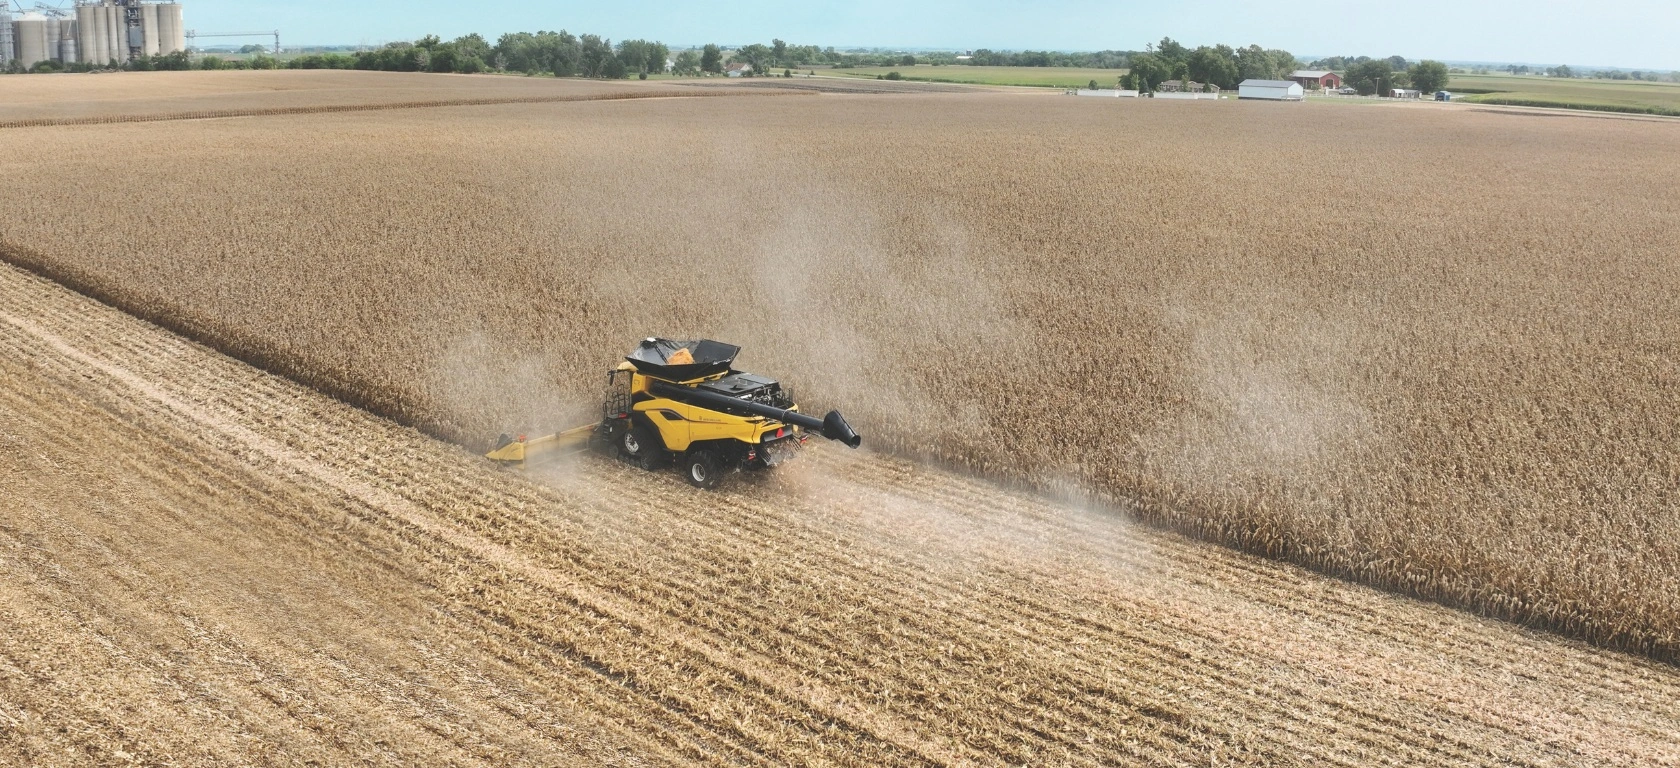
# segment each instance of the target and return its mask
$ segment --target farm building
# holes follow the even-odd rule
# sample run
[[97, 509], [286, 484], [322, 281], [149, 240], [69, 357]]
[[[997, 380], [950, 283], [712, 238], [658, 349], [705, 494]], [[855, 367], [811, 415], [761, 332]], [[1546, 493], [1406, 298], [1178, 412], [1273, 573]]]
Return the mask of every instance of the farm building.
[[[1173, 93], [1176, 92], [1185, 92], [1200, 93], [1209, 88], [1201, 83], [1194, 81], [1182, 82], [1178, 80], [1168, 80], [1161, 83], [1158, 89], [1161, 92]], [[1211, 92], [1217, 92], [1218, 88], [1214, 85]]]
[[1293, 101], [1300, 101], [1304, 99], [1304, 89], [1301, 84], [1292, 80], [1270, 80], [1248, 79], [1239, 84], [1239, 99], [1251, 99]]
[[1140, 95], [1138, 91], [1134, 90], [1096, 89], [1081, 89], [1071, 92], [1076, 95], [1085, 97], [1136, 98]]
[[1332, 90], [1342, 87], [1343, 79], [1333, 72], [1314, 70], [1297, 70], [1290, 75], [1289, 79], [1302, 85], [1304, 89], [1321, 90], [1327, 89]]
[[729, 77], [745, 77], [750, 76], [753, 71], [753, 65], [740, 63], [726, 65], [725, 73]]
[[1397, 88], [1391, 90], [1390, 94], [1392, 98], [1401, 99], [1421, 99], [1422, 95], [1421, 91], [1410, 89], [1401, 89]]

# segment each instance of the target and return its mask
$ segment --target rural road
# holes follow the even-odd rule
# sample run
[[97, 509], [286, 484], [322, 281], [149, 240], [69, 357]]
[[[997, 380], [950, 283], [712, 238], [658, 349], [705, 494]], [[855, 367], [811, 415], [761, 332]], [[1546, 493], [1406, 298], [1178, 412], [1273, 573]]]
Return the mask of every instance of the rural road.
[[1018, 493], [882, 455], [819, 446], [783, 476], [736, 482], [713, 494], [595, 457], [533, 477], [497, 469], [472, 455], [240, 363], [9, 266], [0, 265], [0, 641], [0, 764], [351, 763], [461, 765], [640, 764], [1055, 765], [1588, 765], [1680, 765], [1680, 671], [1135, 526], [1116, 514]]

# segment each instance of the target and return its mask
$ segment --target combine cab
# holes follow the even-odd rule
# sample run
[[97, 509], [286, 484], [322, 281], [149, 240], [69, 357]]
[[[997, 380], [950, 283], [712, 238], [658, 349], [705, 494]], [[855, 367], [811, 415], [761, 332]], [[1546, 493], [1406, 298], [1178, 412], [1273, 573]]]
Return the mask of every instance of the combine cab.
[[714, 488], [724, 476], [737, 470], [758, 471], [776, 466], [794, 457], [812, 432], [857, 448], [862, 439], [836, 410], [819, 419], [799, 413], [790, 393], [774, 380], [732, 369], [739, 347], [708, 340], [683, 342], [649, 337], [608, 374], [608, 389], [599, 423], [529, 440], [504, 436], [488, 457], [502, 463], [522, 464], [555, 454], [593, 449], [613, 454], [651, 471], [676, 463], [690, 483], [701, 488]]

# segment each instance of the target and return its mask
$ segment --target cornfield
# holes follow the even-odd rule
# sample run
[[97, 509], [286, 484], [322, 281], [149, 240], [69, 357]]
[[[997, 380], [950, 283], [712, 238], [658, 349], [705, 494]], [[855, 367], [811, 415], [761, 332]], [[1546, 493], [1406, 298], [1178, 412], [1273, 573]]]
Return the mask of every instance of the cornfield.
[[814, 408], [841, 407], [873, 447], [994, 480], [1099, 493], [1161, 525], [1375, 585], [1673, 660], [1680, 651], [1680, 397], [1680, 279], [1672, 244], [1680, 228], [1679, 149], [1674, 124], [1518, 115], [1461, 108], [1377, 109], [1325, 105], [1117, 103], [1006, 94], [946, 93], [485, 105], [11, 130], [0, 159], [14, 192], [3, 228], [6, 258], [358, 405], [474, 448], [503, 432], [542, 430], [588, 419], [603, 371], [639, 337], [711, 336], [744, 346], [743, 366], [778, 373]]
[[872, 453], [817, 445], [798, 461], [709, 492], [599, 456], [522, 475], [232, 359], [7, 265], [0, 268], [0, 570], [0, 765], [754, 765], [1363, 766], [1666, 765], [1680, 761], [1680, 670], [1369, 589], [1128, 522], [1121, 516]]

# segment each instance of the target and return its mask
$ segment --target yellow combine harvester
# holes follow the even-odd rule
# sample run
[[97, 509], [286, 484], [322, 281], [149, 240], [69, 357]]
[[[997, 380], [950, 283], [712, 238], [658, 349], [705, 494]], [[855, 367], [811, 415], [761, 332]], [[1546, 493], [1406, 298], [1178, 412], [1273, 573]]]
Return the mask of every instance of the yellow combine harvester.
[[755, 471], [777, 466], [794, 456], [812, 431], [856, 449], [862, 439], [836, 410], [820, 420], [799, 413], [790, 393], [774, 380], [732, 369], [739, 347], [710, 340], [688, 341], [648, 338], [610, 372], [601, 422], [533, 439], [503, 435], [488, 458], [507, 464], [523, 464], [566, 453], [594, 449], [615, 454], [648, 470], [659, 469], [675, 459], [692, 485], [705, 488], [715, 487], [725, 474], [740, 469]]

